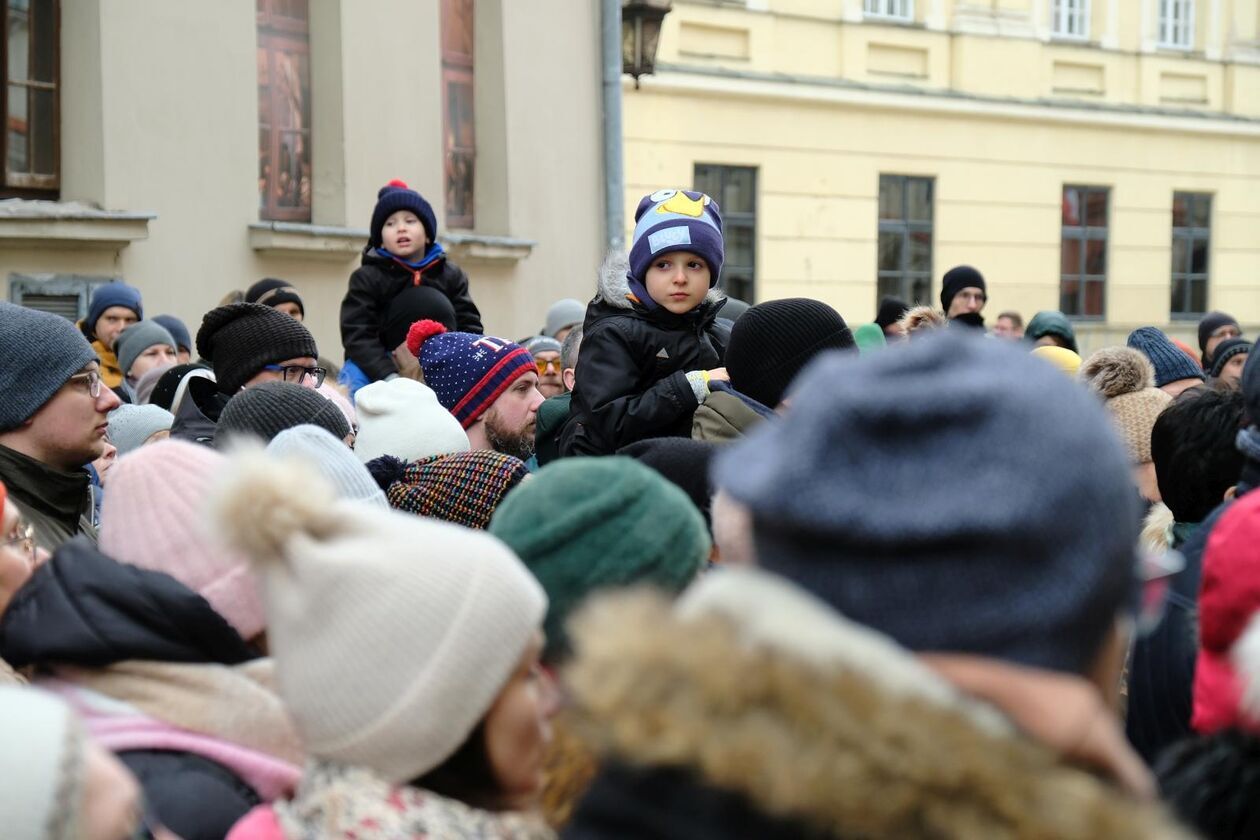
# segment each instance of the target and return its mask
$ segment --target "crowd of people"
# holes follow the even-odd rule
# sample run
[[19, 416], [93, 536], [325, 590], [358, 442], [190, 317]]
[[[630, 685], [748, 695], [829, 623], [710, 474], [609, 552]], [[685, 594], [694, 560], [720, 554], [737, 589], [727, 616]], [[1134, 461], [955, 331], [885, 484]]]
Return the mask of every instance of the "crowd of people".
[[1225, 838], [1260, 836], [1260, 577], [1260, 375], [1238, 321], [1217, 311], [1199, 322], [1198, 352], [1151, 326], [1082, 358], [1071, 320], [1060, 312], [1004, 313], [985, 326], [986, 278], [970, 265], [943, 274], [939, 308], [884, 298], [873, 321], [852, 328], [832, 306], [805, 297], [744, 304], [720, 292], [724, 245], [719, 204], [695, 190], [660, 189], [640, 201], [629, 249], [592, 268], [591, 301], [561, 300], [539, 314], [540, 334], [516, 341], [486, 333], [466, 274], [443, 252], [432, 207], [402, 181], [380, 189], [365, 250], [342, 303], [340, 366], [307, 330], [299, 284], [271, 277], [229, 295], [191, 330], [174, 315], [146, 316], [140, 291], [118, 281], [97, 288], [82, 322], [0, 302], [0, 765], [0, 822], [9, 838], [304, 840], [310, 838], [922, 837]]

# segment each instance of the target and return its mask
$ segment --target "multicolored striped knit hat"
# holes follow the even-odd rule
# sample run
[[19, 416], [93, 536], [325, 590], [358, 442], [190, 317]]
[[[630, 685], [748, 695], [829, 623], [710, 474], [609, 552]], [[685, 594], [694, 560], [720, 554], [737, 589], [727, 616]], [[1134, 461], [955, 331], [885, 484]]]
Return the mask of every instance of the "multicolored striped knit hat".
[[452, 413], [466, 431], [517, 378], [536, 369], [532, 355], [523, 347], [505, 339], [460, 332], [450, 332], [440, 323], [430, 320], [421, 320], [412, 325], [407, 337], [407, 347], [417, 357], [423, 370], [425, 383], [436, 393], [439, 403]]
[[367, 463], [368, 468], [394, 509], [441, 520], [480, 530], [488, 528], [492, 515], [507, 494], [529, 474], [525, 464], [517, 458], [489, 450], [475, 450], [448, 455], [439, 455], [407, 463], [391, 456], [383, 456]]

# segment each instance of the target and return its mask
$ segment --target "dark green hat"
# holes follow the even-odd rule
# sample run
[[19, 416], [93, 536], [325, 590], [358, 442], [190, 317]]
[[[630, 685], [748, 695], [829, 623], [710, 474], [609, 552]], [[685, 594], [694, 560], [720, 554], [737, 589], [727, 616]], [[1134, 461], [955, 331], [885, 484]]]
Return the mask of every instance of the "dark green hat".
[[568, 651], [568, 642], [564, 627], [571, 612], [594, 590], [644, 583], [675, 593], [685, 588], [708, 560], [711, 544], [703, 519], [687, 495], [650, 468], [623, 456], [591, 458], [568, 458], [551, 463], [512, 491], [496, 510], [488, 531], [509, 545], [541, 583], [551, 601], [544, 626], [548, 638], [543, 659], [553, 662]]

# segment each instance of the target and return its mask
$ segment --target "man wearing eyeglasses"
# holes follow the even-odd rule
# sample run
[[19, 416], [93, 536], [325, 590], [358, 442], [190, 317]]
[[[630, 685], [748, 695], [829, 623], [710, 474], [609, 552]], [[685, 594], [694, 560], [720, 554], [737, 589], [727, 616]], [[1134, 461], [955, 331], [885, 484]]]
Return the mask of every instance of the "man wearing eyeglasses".
[[33, 526], [36, 545], [50, 551], [80, 532], [94, 540], [90, 477], [85, 467], [105, 452], [108, 414], [121, 403], [118, 397], [102, 381], [98, 357], [81, 333], [65, 318], [0, 301], [0, 411], [0, 477], [26, 520]]
[[546, 399], [566, 393], [561, 356], [561, 342], [547, 336], [537, 336], [523, 343], [534, 359], [539, 378], [538, 389]]

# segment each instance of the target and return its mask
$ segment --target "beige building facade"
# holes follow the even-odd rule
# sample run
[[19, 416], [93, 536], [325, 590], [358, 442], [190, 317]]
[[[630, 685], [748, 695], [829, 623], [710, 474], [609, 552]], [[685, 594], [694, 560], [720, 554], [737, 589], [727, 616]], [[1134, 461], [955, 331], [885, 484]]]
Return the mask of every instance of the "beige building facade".
[[1134, 327], [1151, 323], [1190, 339], [1201, 311], [1222, 308], [1253, 327], [1260, 324], [1260, 3], [1247, 0], [676, 0], [662, 30], [657, 74], [624, 88], [627, 224], [641, 195], [663, 186], [692, 184], [712, 191], [738, 230], [733, 244], [728, 223], [727, 280], [758, 300], [803, 295], [829, 301], [853, 324], [872, 320], [881, 292], [916, 296], [938, 305], [941, 274], [959, 263], [973, 264], [988, 278], [988, 323], [1001, 311], [1062, 309], [1075, 317], [1084, 350], [1122, 339]]
[[[75, 290], [114, 277], [140, 287], [148, 313], [176, 313], [195, 334], [201, 316], [227, 293], [266, 277], [285, 278], [298, 288], [322, 353], [341, 362], [337, 310], [351, 272], [357, 266], [378, 189], [392, 179], [403, 179], [429, 199], [438, 217], [439, 239], [467, 274], [488, 331], [516, 338], [537, 332], [549, 302], [564, 296], [590, 297], [604, 239], [598, 6], [561, 0], [521, 3], [508, 0], [229, 0], [210, 3], [157, 0], [30, 0], [27, 19], [10, 22], [10, 49], [57, 50], [55, 61], [29, 59], [30, 100], [15, 100], [21, 79], [9, 78], [6, 189], [0, 207], [0, 276], [11, 296], [63, 308]], [[50, 130], [40, 123], [41, 90], [53, 90], [59, 122]], [[32, 152], [52, 137], [54, 159]], [[51, 86], [38, 76], [60, 69]]]

